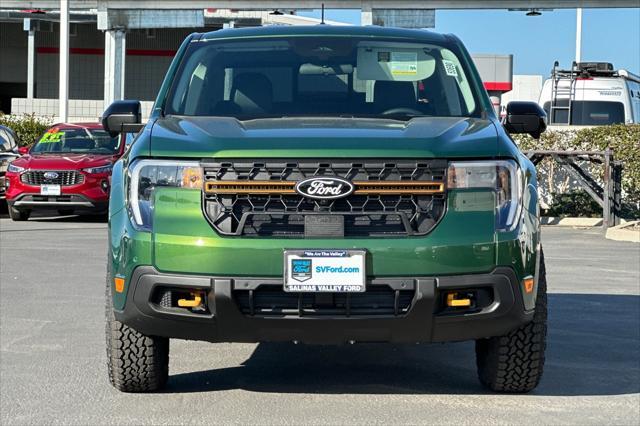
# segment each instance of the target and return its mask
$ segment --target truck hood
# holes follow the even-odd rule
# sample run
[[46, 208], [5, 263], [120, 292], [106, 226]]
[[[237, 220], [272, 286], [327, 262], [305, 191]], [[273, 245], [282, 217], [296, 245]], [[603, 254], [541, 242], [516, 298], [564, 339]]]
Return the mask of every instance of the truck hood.
[[202, 158], [212, 157], [225, 158], [305, 158], [322, 157], [345, 158], [363, 157], [374, 158], [412, 158], [495, 157], [498, 140], [496, 127], [491, 120], [454, 117], [423, 117], [405, 121], [381, 119], [346, 118], [282, 118], [239, 121], [234, 118], [206, 117], [182, 117], [171, 116], [157, 119], [152, 127], [149, 154], [155, 156]]
[[75, 170], [90, 167], [96, 167], [115, 162], [118, 157], [113, 155], [93, 154], [59, 153], [61, 154], [28, 154], [17, 159], [12, 163], [17, 166], [31, 169], [42, 170]]

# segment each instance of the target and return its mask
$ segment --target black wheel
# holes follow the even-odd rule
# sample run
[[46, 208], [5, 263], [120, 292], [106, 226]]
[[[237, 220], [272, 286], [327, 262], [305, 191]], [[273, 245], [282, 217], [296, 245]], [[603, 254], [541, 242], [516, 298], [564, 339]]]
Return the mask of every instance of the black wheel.
[[25, 221], [29, 219], [31, 212], [30, 210], [21, 210], [17, 209], [10, 205], [8, 205], [8, 210], [10, 218], [14, 221]]
[[534, 317], [531, 322], [503, 336], [476, 340], [476, 356], [479, 379], [483, 385], [494, 391], [519, 393], [532, 391], [538, 384], [542, 376], [545, 357], [547, 322], [547, 294], [546, 273], [543, 254], [541, 250], [537, 295]]
[[72, 209], [60, 209], [57, 211], [60, 216], [66, 216], [74, 214], [74, 210]]
[[124, 392], [150, 392], [162, 389], [166, 384], [168, 377], [169, 351], [169, 338], [153, 336], [147, 336], [116, 320], [114, 315], [112, 306], [110, 274], [108, 272], [107, 276], [106, 307], [106, 344], [108, 373], [111, 384], [117, 389]]

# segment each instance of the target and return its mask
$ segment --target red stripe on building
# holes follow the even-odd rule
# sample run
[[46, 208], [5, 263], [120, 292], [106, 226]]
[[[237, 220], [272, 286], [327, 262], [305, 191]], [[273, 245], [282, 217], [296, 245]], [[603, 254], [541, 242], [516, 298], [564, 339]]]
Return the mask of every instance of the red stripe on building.
[[[98, 55], [104, 55], [104, 49], [94, 48], [69, 48], [70, 54]], [[35, 49], [37, 53], [50, 54], [59, 54], [59, 48], [55, 47], [39, 47]]]
[[505, 92], [513, 90], [512, 89], [512, 83], [510, 82], [483, 82], [484, 86], [486, 90], [491, 91], [501, 91]]
[[[139, 49], [127, 49], [127, 55], [136, 56], [150, 56], [173, 57], [177, 51], [171, 50], [161, 50]], [[98, 48], [70, 48], [70, 54], [91, 55], [104, 55], [104, 49]], [[36, 50], [37, 53], [46, 54], [59, 54], [59, 48], [55, 47], [38, 47]]]

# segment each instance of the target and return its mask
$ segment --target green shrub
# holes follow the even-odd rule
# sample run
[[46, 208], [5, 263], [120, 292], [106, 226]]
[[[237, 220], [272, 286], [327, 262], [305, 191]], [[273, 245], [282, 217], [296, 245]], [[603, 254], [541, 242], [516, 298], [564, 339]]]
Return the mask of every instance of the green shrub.
[[[540, 139], [536, 140], [526, 135], [514, 135], [514, 139], [522, 150], [570, 150], [603, 151], [608, 147], [613, 150], [614, 160], [623, 162], [622, 183], [622, 200], [625, 214], [634, 217], [640, 217], [640, 125], [622, 125], [600, 126], [575, 130], [557, 131], [548, 131], [542, 134]], [[589, 165], [588, 169], [597, 181], [602, 181], [603, 169], [600, 165]], [[539, 175], [544, 175], [543, 168], [548, 172], [550, 167], [549, 162], [539, 164]], [[550, 205], [559, 202], [558, 193], [548, 194], [551, 201]], [[546, 179], [551, 179], [556, 176], [552, 172], [543, 177]], [[541, 185], [542, 190], [546, 190], [554, 185]]]
[[553, 201], [546, 212], [544, 212], [546, 216], [561, 217], [602, 217], [602, 209], [598, 203], [584, 190], [574, 190], [561, 194], [555, 194]]
[[10, 128], [17, 134], [19, 146], [29, 146], [36, 142], [52, 124], [51, 120], [35, 116], [34, 114], [25, 114], [22, 116], [6, 115], [0, 114], [0, 124]]

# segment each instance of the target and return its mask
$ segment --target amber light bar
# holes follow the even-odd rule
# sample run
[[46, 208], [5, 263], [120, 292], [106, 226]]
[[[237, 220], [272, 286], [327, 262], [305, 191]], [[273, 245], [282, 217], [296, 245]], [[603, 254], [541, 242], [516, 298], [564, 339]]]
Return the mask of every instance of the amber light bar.
[[435, 194], [444, 192], [444, 183], [440, 182], [420, 181], [382, 181], [378, 182], [364, 181], [356, 181], [354, 184], [356, 188], [354, 193], [360, 195], [404, 195], [427, 194]]
[[205, 182], [205, 192], [211, 194], [295, 194], [295, 182], [283, 182], [261, 181], [217, 181], [213, 182]]
[[[413, 195], [436, 194], [444, 192], [444, 183], [440, 182], [420, 181], [353, 181], [355, 188], [353, 194], [358, 195]], [[250, 181], [215, 181], [205, 183], [205, 192], [208, 194], [268, 194], [279, 195], [296, 194], [295, 188], [296, 182]]]

